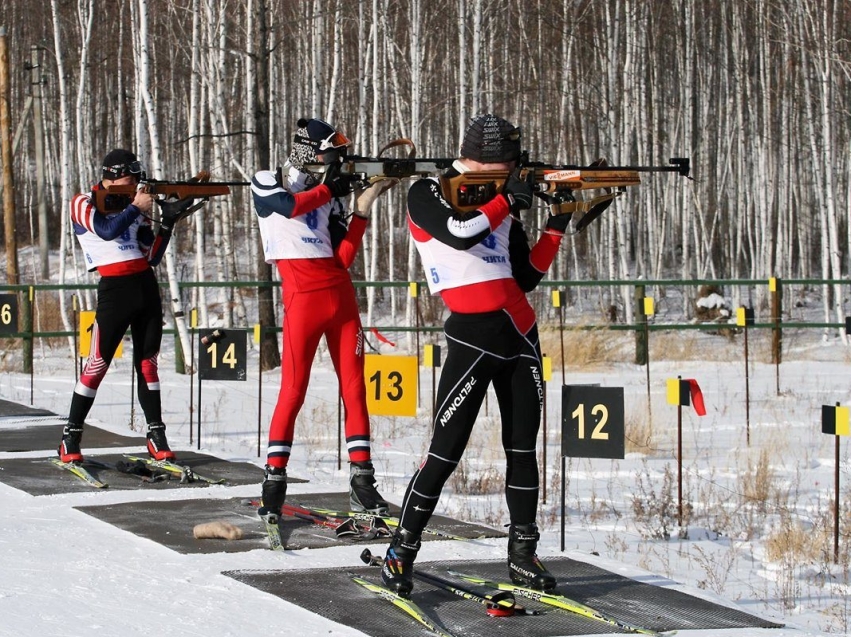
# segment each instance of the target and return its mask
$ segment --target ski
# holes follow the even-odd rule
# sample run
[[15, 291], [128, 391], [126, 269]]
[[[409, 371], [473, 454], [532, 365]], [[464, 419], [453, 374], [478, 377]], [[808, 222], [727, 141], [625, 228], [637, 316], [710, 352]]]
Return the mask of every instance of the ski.
[[[399, 526], [400, 522], [398, 517], [388, 516], [377, 516], [368, 512], [346, 511], [340, 511], [321, 508], [314, 508], [313, 511], [317, 513], [340, 518], [352, 518], [356, 520], [371, 520], [374, 518], [379, 518], [384, 521], [387, 525], [394, 528]], [[426, 527], [423, 531], [423, 533], [447, 539], [462, 541], [468, 541], [471, 539], [452, 534], [441, 530]]]
[[91, 458], [85, 458], [84, 463], [98, 468], [115, 471], [138, 479], [145, 483], [153, 483], [170, 479], [170, 474], [166, 472], [149, 469], [145, 463], [134, 462], [133, 465], [123, 466], [118, 463], [114, 464]]
[[70, 462], [66, 463], [61, 461], [58, 457], [52, 457], [48, 459], [53, 465], [61, 469], [68, 471], [89, 486], [100, 489], [107, 488], [108, 484], [96, 478], [79, 462]]
[[180, 477], [180, 483], [189, 483], [197, 481], [201, 481], [210, 484], [222, 484], [226, 482], [225, 478], [217, 479], [211, 478], [197, 473], [189, 466], [183, 465], [167, 460], [156, 460], [152, 458], [139, 457], [131, 455], [125, 454], [126, 458], [136, 461], [141, 461], [150, 466], [158, 468]]
[[[528, 609], [517, 604], [513, 594], [509, 591], [502, 591], [493, 595], [489, 594], [481, 595], [471, 590], [427, 572], [415, 570], [414, 577], [432, 585], [447, 591], [459, 597], [484, 605], [488, 615], [500, 617], [512, 616], [516, 614], [531, 616], [545, 614], [541, 611]], [[372, 554], [369, 549], [364, 549], [361, 554], [361, 560], [368, 565], [382, 567], [383, 558]]]
[[261, 519], [264, 525], [269, 541], [271, 550], [276, 551], [284, 551], [285, 547], [280, 533], [279, 520], [279, 516], [271, 513], [261, 514], [258, 511], [258, 515]]
[[412, 601], [383, 586], [368, 581], [350, 572], [349, 575], [354, 582], [366, 589], [370, 591], [399, 608], [430, 631], [440, 637], [455, 637], [453, 634], [441, 629], [431, 617], [421, 608]]
[[284, 503], [280, 513], [308, 521], [320, 526], [334, 530], [337, 538], [350, 538], [363, 541], [367, 541], [382, 537], [389, 537], [392, 533], [382, 518], [376, 516], [370, 517], [370, 525], [359, 524], [351, 517], [344, 518], [321, 513], [306, 507]]
[[659, 635], [660, 632], [630, 624], [604, 614], [593, 608], [559, 594], [548, 593], [506, 582], [498, 582], [455, 571], [449, 570], [450, 574], [465, 581], [505, 591], [510, 591], [515, 594], [573, 613], [592, 619], [603, 622], [614, 627], [634, 633], [653, 635]]

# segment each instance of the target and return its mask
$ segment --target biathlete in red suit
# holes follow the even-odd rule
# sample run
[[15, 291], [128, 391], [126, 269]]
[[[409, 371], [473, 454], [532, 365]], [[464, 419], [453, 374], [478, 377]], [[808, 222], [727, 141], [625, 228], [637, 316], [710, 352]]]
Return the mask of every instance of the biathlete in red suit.
[[539, 490], [536, 441], [540, 423], [543, 392], [541, 358], [535, 313], [525, 295], [537, 286], [557, 254], [570, 215], [552, 217], [532, 249], [517, 213], [531, 207], [533, 187], [514, 170], [520, 154], [520, 130], [501, 118], [489, 114], [472, 119], [465, 133], [460, 157], [444, 176], [451, 177], [469, 171], [503, 170], [511, 172], [503, 191], [471, 213], [459, 213], [452, 207], [437, 178], [423, 179], [412, 184], [408, 194], [408, 222], [431, 292], [440, 295], [451, 314], [444, 324], [448, 350], [438, 385], [433, 433], [427, 456], [410, 482], [403, 504], [400, 525], [387, 552], [381, 574], [386, 586], [406, 596], [413, 588], [413, 564], [420, 545], [420, 536], [436, 508], [443, 486], [460, 461], [490, 383], [497, 395], [502, 427], [502, 443], [506, 457], [506, 499], [510, 517], [508, 565], [513, 582], [543, 590], [555, 587], [555, 580], [535, 555], [539, 533], [535, 524]]
[[[77, 194], [71, 202], [71, 222], [89, 270], [100, 273], [90, 352], [73, 394], [68, 419], [59, 448], [60, 459], [64, 462], [83, 462], [80, 446], [84, 423], [116, 350], [128, 327], [132, 330], [133, 362], [138, 378], [138, 397], [147, 421], [147, 444], [149, 455], [158, 460], [175, 458], [168, 444], [162, 419], [160, 385], [157, 362], [161, 342], [163, 313], [159, 289], [153, 269], [161, 260], [171, 235], [171, 227], [166, 221], [166, 212], [159, 230], [155, 235], [149, 218], [154, 197], [139, 190], [134, 197], [115, 198], [116, 213], [96, 209], [94, 194]], [[137, 185], [142, 177], [143, 169], [135, 154], [124, 149], [114, 149], [103, 160], [102, 181], [92, 189], [97, 191], [112, 185]]]
[[[354, 510], [387, 514], [389, 506], [376, 490], [370, 447], [370, 427], [364, 377], [364, 337], [355, 293], [348, 270], [362, 241], [372, 202], [394, 182], [386, 180], [356, 193], [356, 208], [347, 227], [348, 206], [346, 200], [352, 189], [351, 182], [338, 174], [342, 154], [350, 143], [344, 135], [322, 120], [301, 118], [288, 161], [280, 172], [260, 171], [252, 178], [252, 190], [266, 261], [275, 265], [282, 281], [282, 295], [284, 307], [281, 386], [270, 425], [266, 472], [262, 490], [261, 515], [280, 512], [286, 496], [286, 469], [292, 448], [296, 418], [304, 402], [315, 352], [323, 334], [339, 381], [345, 412], [345, 435], [350, 464], [350, 501]], [[327, 165], [322, 183], [303, 169], [305, 163], [318, 163]]]

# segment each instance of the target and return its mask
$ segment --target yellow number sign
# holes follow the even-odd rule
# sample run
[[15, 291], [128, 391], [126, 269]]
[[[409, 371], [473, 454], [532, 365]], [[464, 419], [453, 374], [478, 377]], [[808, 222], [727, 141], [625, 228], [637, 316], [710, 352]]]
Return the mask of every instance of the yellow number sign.
[[365, 358], [365, 376], [369, 414], [393, 416], [416, 416], [417, 396], [418, 361], [416, 356], [399, 356], [367, 354]]
[[[84, 358], [88, 357], [91, 350], [91, 339], [95, 317], [95, 311], [81, 311], [79, 314], [79, 356]], [[119, 342], [113, 358], [121, 358], [123, 351], [123, 343]]]

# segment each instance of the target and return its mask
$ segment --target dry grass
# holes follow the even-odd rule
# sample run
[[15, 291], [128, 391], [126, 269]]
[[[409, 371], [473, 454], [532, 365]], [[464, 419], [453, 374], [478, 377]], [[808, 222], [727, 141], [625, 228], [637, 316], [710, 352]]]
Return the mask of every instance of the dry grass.
[[631, 342], [629, 337], [621, 333], [600, 328], [594, 329], [583, 329], [581, 325], [564, 331], [563, 340], [558, 329], [545, 328], [540, 331], [541, 351], [552, 360], [553, 369], [560, 369], [562, 364], [562, 341], [563, 343], [565, 368], [580, 368], [584, 371], [594, 371], [608, 364], [629, 360], [633, 355], [629, 350]]
[[775, 475], [770, 465], [770, 457], [767, 449], [762, 449], [759, 454], [759, 458], [754, 465], [749, 459], [747, 469], [739, 477], [739, 491], [742, 495], [742, 499], [745, 504], [755, 505], [760, 512], [766, 512], [773, 493], [776, 489], [775, 482]]

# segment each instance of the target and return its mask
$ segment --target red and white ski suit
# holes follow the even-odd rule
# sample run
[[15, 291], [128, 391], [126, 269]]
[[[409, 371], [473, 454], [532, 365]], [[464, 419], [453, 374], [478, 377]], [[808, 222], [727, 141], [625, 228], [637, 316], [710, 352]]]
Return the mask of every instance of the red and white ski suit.
[[354, 215], [346, 228], [346, 204], [341, 200], [333, 198], [327, 186], [308, 187], [311, 177], [290, 165], [281, 185], [272, 171], [259, 171], [252, 180], [252, 190], [266, 262], [275, 265], [281, 277], [284, 308], [281, 387], [270, 425], [267, 464], [279, 468], [287, 466], [293, 442], [296, 418], [304, 402], [313, 361], [320, 339], [324, 335], [339, 382], [345, 413], [345, 435], [350, 462], [370, 461], [370, 432], [364, 376], [364, 339], [355, 292], [348, 271], [362, 240], [368, 220]]

